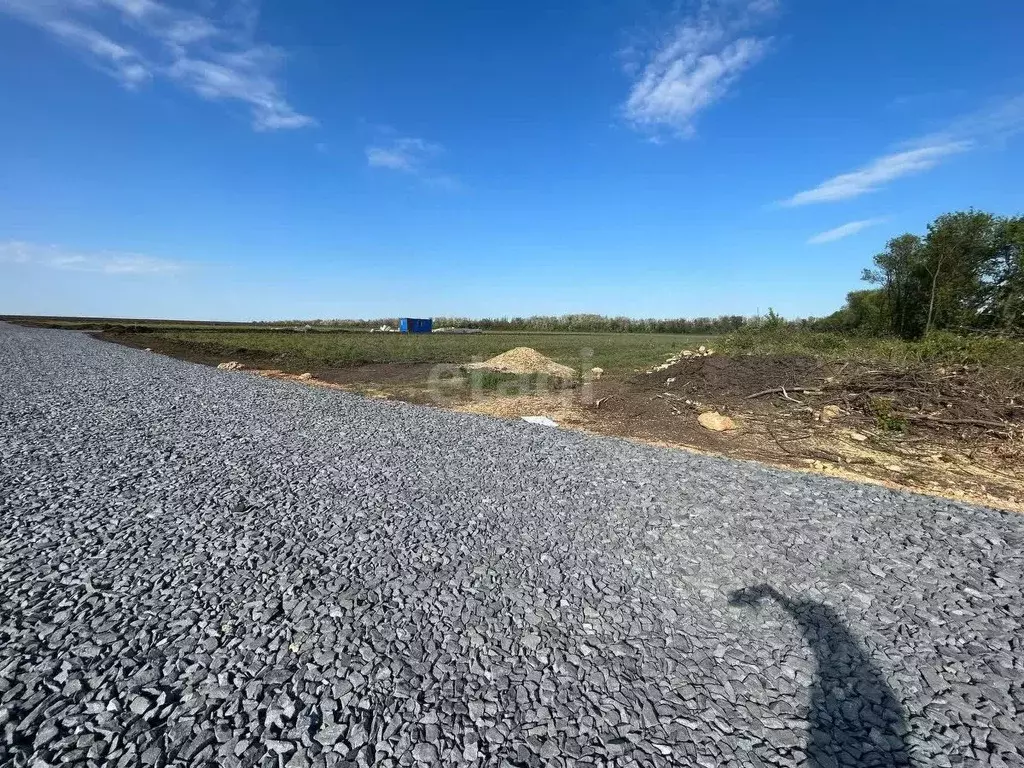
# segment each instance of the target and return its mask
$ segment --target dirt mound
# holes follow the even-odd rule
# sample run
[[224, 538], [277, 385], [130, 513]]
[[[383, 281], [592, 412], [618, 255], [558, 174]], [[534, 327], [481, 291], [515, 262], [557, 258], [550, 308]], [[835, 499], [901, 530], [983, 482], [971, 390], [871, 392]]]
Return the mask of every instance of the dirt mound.
[[496, 356], [482, 363], [472, 363], [465, 367], [473, 369], [482, 369], [505, 373], [522, 375], [529, 374], [544, 374], [563, 379], [575, 379], [577, 374], [574, 369], [556, 362], [531, 348], [525, 347], [518, 347]]

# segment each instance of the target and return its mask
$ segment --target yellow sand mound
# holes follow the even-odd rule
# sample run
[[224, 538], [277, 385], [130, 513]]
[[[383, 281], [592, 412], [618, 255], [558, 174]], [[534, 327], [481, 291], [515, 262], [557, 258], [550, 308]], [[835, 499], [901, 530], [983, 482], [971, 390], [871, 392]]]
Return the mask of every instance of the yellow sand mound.
[[576, 371], [572, 368], [558, 363], [529, 347], [519, 347], [508, 351], [481, 363], [473, 363], [466, 366], [467, 368], [491, 370], [504, 373], [515, 374], [545, 374], [564, 379], [575, 379]]

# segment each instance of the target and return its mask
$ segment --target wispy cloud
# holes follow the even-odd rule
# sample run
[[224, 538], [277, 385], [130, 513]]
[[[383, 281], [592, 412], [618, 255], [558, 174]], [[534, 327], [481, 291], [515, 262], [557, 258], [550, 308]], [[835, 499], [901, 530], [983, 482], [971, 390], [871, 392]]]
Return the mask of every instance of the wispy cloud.
[[254, 42], [254, 31], [259, 8], [248, 0], [230, 0], [227, 11], [216, 18], [177, 8], [156, 0], [0, 0], [0, 11], [43, 29], [129, 88], [138, 88], [156, 76], [165, 77], [206, 100], [242, 103], [249, 109], [256, 130], [294, 129], [315, 124], [314, 119], [297, 111], [287, 100], [276, 74], [285, 57], [279, 48]]
[[436, 159], [445, 152], [444, 147], [440, 144], [413, 137], [391, 137], [366, 147], [367, 162], [370, 167], [391, 170], [416, 176], [425, 186], [446, 191], [456, 191], [464, 188], [458, 177], [436, 171], [434, 167]]
[[750, 30], [777, 10], [776, 0], [704, 0], [698, 10], [679, 22], [653, 46], [642, 46], [640, 52], [632, 48], [627, 56], [627, 72], [639, 72], [623, 107], [623, 115], [635, 128], [656, 134], [663, 129], [683, 139], [695, 134], [695, 119], [704, 110], [725, 96], [743, 72], [759, 61], [770, 49], [772, 38], [749, 34]]
[[420, 172], [428, 161], [442, 152], [443, 148], [438, 144], [426, 141], [421, 138], [398, 138], [368, 146], [366, 150], [367, 161], [370, 166], [412, 173]]
[[941, 143], [893, 153], [878, 158], [859, 169], [833, 177], [810, 189], [800, 192], [783, 202], [783, 206], [799, 206], [808, 204], [844, 200], [875, 191], [887, 183], [901, 177], [922, 172], [935, 166], [948, 156], [966, 151], [972, 146], [969, 141]]
[[1024, 93], [989, 105], [983, 109], [959, 118], [951, 123], [945, 130], [929, 138], [937, 138], [947, 137], [968, 139], [982, 145], [1002, 142], [1024, 132]]
[[873, 226], [877, 225], [886, 221], [884, 217], [875, 218], [850, 222], [811, 237], [807, 242], [813, 245], [823, 244], [833, 242], [855, 234]]
[[137, 254], [102, 251], [98, 252], [79, 251], [52, 245], [43, 245], [14, 241], [0, 243], [0, 263], [29, 265], [64, 270], [99, 273], [110, 275], [149, 275], [175, 273], [183, 268], [178, 262]]
[[809, 189], [802, 191], [783, 201], [781, 205], [788, 207], [845, 200], [878, 190], [890, 182], [902, 177], [921, 173], [935, 167], [948, 158], [992, 143], [1005, 141], [1024, 130], [1024, 96], [1018, 96], [991, 107], [956, 120], [944, 130], [922, 137], [878, 158], [855, 170], [832, 177]]
[[150, 66], [135, 50], [119, 44], [93, 29], [68, 21], [57, 20], [46, 23], [45, 28], [68, 44], [81, 49], [91, 55], [96, 66], [122, 82], [126, 87], [134, 88], [151, 79], [152, 73]]

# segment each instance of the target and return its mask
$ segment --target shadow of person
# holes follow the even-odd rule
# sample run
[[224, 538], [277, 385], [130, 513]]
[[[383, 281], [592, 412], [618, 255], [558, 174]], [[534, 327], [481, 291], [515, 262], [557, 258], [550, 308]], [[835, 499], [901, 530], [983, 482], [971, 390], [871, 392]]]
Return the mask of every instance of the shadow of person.
[[808, 765], [818, 768], [858, 767], [867, 768], [913, 765], [903, 736], [907, 731], [905, 714], [899, 702], [878, 668], [873, 663], [833, 609], [819, 602], [789, 598], [768, 585], [758, 585], [734, 591], [728, 601], [733, 606], [754, 606], [771, 599], [789, 613], [797, 622], [816, 659], [817, 671], [811, 693], [809, 718]]

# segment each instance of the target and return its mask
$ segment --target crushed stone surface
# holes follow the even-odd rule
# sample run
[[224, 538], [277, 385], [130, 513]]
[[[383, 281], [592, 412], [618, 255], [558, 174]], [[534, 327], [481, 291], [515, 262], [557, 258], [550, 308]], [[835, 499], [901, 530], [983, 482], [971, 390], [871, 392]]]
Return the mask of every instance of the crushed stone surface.
[[518, 347], [479, 363], [473, 363], [466, 366], [468, 368], [485, 369], [503, 373], [523, 375], [530, 374], [545, 374], [562, 379], [572, 379], [576, 377], [576, 372], [573, 368], [560, 364], [531, 348], [527, 347]]
[[451, 413], [194, 365], [70, 333], [0, 325], [0, 766], [242, 766], [1020, 766], [1023, 761], [1024, 517], [932, 498], [467, 414]]

